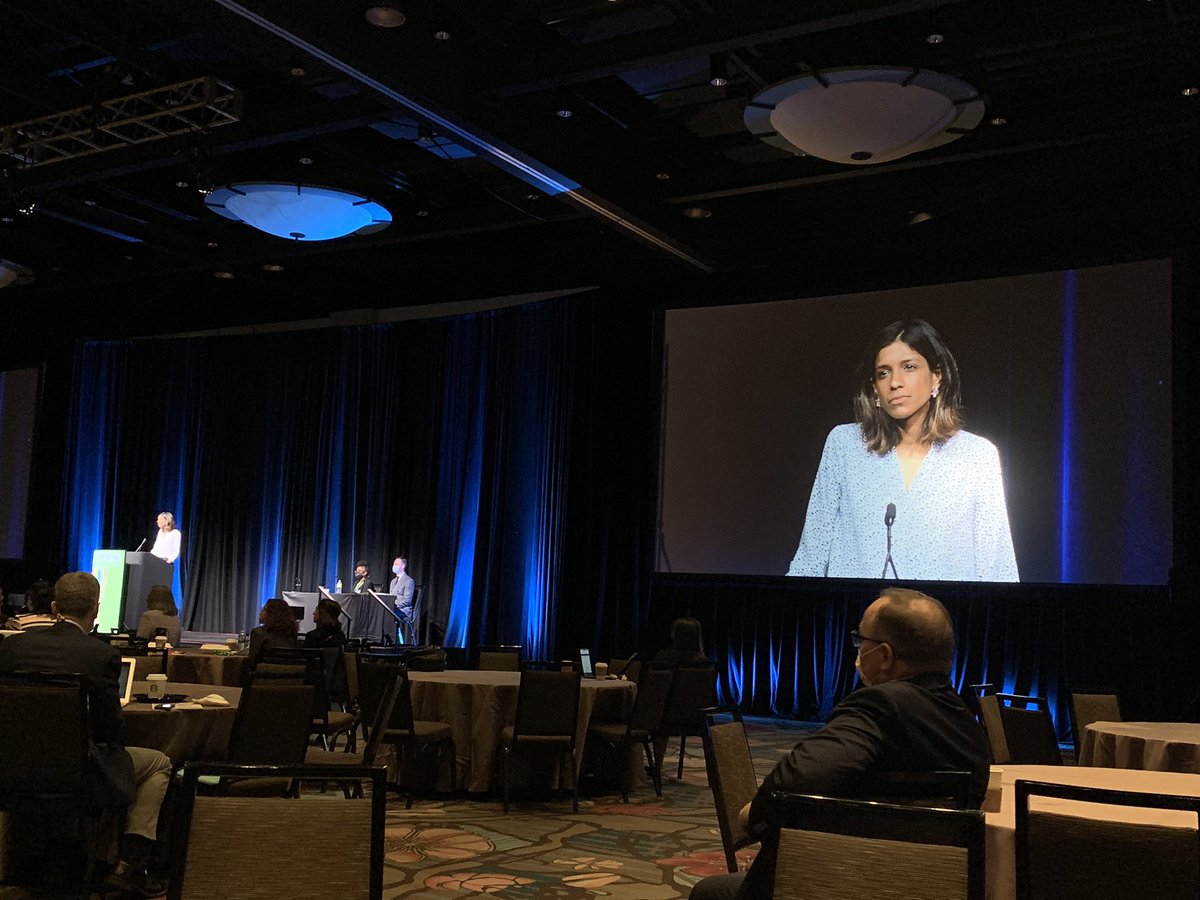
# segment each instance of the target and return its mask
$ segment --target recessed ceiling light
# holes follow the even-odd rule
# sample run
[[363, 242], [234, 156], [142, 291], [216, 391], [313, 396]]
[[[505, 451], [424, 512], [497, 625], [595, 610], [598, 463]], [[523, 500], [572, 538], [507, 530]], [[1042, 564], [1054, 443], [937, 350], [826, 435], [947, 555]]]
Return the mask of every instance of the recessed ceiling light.
[[291, 58], [289, 65], [289, 72], [291, 76], [297, 78], [304, 77], [307, 73], [306, 67], [304, 61], [299, 58]]
[[728, 80], [725, 76], [717, 75], [710, 78], [709, 84], [716, 87], [727, 86]]
[[83, 201], [83, 205], [90, 207], [95, 207], [98, 203], [93, 199], [87, 199]]
[[712, 213], [709, 209], [701, 207], [691, 207], [683, 210], [683, 213], [686, 217], [694, 219], [702, 219], [711, 217]]
[[671, 177], [670, 173], [664, 172], [660, 172], [655, 175], [656, 179], [661, 180], [669, 180]]
[[990, 123], [994, 126], [1002, 126], [1007, 124], [1008, 122], [1007, 118], [1000, 116], [995, 116], [991, 118]]
[[926, 41], [931, 45], [935, 45], [943, 43], [945, 39], [943, 34], [938, 33], [933, 33], [926, 36]]
[[556, 115], [561, 118], [566, 119], [572, 117], [573, 113], [572, 110], [563, 108], [556, 111]]
[[436, 40], [443, 41], [447, 41], [451, 39], [451, 36], [449, 32], [444, 30], [439, 30], [434, 32], [434, 36]]
[[280, 264], [265, 263], [261, 267], [263, 271], [272, 272], [280, 272], [284, 270], [284, 266]]
[[212, 193], [212, 188], [208, 187], [199, 187], [196, 192], [202, 195], [206, 196]]
[[17, 208], [18, 212], [24, 215], [29, 216], [33, 214], [36, 208], [36, 204], [33, 200]]
[[215, 278], [226, 280], [235, 278], [234, 273], [227, 271], [214, 271], [213, 274]]
[[933, 218], [931, 214], [925, 211], [919, 211], [912, 214], [908, 222], [909, 225], [913, 225], [930, 220]]
[[313, 159], [309, 157], [302, 157], [297, 160], [302, 165], [313, 165]]
[[429, 211], [423, 208], [416, 211], [416, 216], [424, 218], [430, 215]]
[[11, 224], [15, 221], [13, 216], [5, 215], [0, 218], [0, 223]]
[[176, 187], [182, 189], [188, 188], [190, 186], [188, 182], [184, 180], [178, 180], [174, 183]]
[[1188, 97], [1200, 95], [1200, 87], [1192, 86], [1182, 88], [1182, 95]]
[[215, 249], [219, 246], [218, 242], [214, 241], [208, 241], [206, 246], [210, 249]]
[[367, 8], [364, 14], [365, 20], [376, 27], [385, 28], [394, 28], [403, 25], [406, 20], [405, 14], [392, 3], [385, 0], [378, 0]]

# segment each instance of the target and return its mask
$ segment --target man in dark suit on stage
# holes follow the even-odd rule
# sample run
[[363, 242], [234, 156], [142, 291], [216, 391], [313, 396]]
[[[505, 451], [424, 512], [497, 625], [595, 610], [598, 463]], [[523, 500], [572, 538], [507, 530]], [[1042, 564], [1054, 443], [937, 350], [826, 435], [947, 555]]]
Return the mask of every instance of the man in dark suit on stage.
[[156, 839], [159, 811], [170, 780], [171, 762], [161, 751], [124, 746], [119, 687], [120, 653], [91, 634], [98, 611], [100, 587], [95, 577], [83, 571], [66, 574], [55, 584], [53, 610], [61, 619], [53, 626], [22, 634], [0, 643], [0, 672], [28, 672], [82, 675], [86, 682], [89, 709], [90, 755], [95, 767], [97, 789], [115, 805], [126, 805], [125, 831], [120, 846], [120, 861], [108, 880], [109, 887], [129, 896], [158, 896], [166, 887], [145, 875], [145, 864]]
[[948, 677], [954, 653], [953, 625], [946, 609], [937, 601], [917, 591], [890, 587], [868, 607], [852, 637], [858, 652], [856, 667], [864, 686], [846, 697], [834, 710], [826, 727], [802, 739], [765, 779], [751, 803], [742, 810], [742, 820], [753, 833], [762, 834], [762, 847], [749, 872], [705, 878], [692, 889], [691, 900], [741, 900], [772, 897], [778, 836], [765, 823], [770, 793], [782, 791], [871, 800], [887, 789], [881, 783], [888, 773], [960, 770], [971, 774], [971, 801], [978, 807], [986, 790], [990, 754], [983, 731], [951, 685]]

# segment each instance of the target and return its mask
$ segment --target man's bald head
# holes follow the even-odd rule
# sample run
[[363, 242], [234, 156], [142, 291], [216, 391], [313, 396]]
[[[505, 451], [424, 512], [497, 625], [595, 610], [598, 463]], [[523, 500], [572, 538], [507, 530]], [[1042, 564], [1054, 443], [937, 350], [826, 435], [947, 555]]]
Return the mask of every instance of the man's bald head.
[[947, 610], [939, 601], [918, 591], [901, 588], [887, 588], [869, 608], [863, 619], [864, 623], [871, 617], [871, 635], [890, 645], [897, 659], [913, 674], [928, 673], [948, 674], [953, 661], [955, 645], [952, 619]]

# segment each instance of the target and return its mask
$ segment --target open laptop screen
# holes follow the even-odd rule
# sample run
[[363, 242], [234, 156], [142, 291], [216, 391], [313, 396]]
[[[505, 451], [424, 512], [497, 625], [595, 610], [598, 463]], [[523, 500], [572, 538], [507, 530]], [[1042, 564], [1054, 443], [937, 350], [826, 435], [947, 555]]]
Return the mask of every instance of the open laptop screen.
[[127, 705], [132, 697], [136, 659], [132, 657], [122, 657], [119, 677], [120, 701], [122, 706]]
[[593, 677], [594, 673], [590, 650], [587, 648], [581, 648], [579, 652], [581, 663], [581, 672], [584, 677]]

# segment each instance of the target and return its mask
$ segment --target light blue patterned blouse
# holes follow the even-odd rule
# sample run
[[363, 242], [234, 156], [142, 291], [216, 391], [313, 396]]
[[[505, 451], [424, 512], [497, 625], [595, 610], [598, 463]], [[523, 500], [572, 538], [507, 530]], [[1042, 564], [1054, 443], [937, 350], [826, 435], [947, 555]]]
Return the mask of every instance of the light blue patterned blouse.
[[886, 556], [885, 509], [892, 502], [897, 510], [892, 530], [892, 554], [897, 578], [904, 580], [1019, 581], [1018, 572], [1008, 520], [998, 451], [987, 439], [962, 431], [930, 450], [909, 488], [905, 487], [895, 449], [883, 456], [868, 451], [857, 423], [834, 427], [827, 438], [812, 491], [800, 544], [787, 574], [793, 576], [880, 578]]

